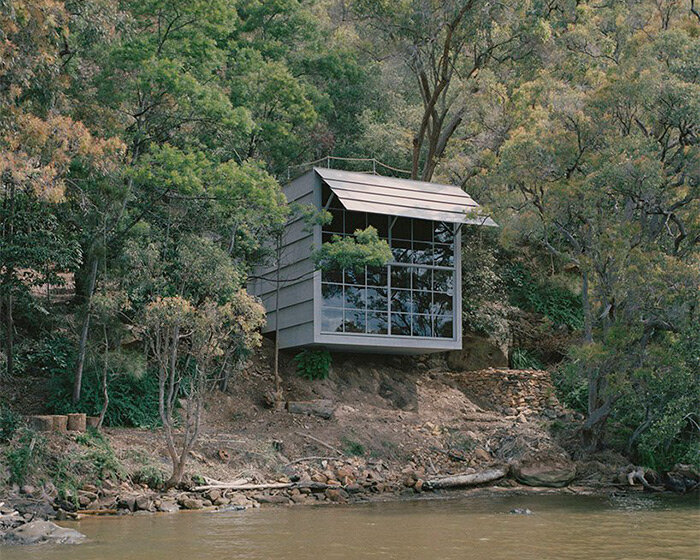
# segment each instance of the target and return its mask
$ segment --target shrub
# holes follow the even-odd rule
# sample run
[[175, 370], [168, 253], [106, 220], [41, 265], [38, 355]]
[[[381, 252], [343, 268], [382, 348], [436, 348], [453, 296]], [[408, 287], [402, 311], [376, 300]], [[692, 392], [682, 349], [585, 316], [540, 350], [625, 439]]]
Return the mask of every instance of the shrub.
[[343, 437], [341, 441], [342, 445], [342, 449], [345, 454], [349, 456], [361, 456], [365, 455], [365, 449], [364, 445], [359, 442]]
[[580, 296], [565, 287], [560, 286], [548, 279], [541, 280], [537, 279], [522, 265], [518, 263], [506, 268], [503, 274], [511, 304], [525, 310], [542, 314], [556, 324], [563, 324], [573, 330], [577, 330], [583, 327], [583, 314]]
[[131, 476], [132, 482], [139, 484], [144, 484], [153, 489], [162, 488], [166, 480], [166, 474], [158, 467], [154, 465], [144, 465], [134, 472]]
[[84, 473], [92, 478], [101, 481], [108, 479], [118, 480], [125, 478], [125, 473], [123, 468], [116, 456], [108, 440], [99, 432], [93, 429], [89, 429], [85, 434], [80, 434], [76, 436], [75, 441], [86, 449], [82, 454], [77, 457], [76, 471]]
[[20, 416], [7, 407], [0, 406], [0, 443], [6, 443], [10, 441], [21, 424], [21, 420]]
[[297, 373], [301, 376], [309, 380], [324, 379], [328, 377], [332, 360], [330, 353], [326, 350], [304, 350], [296, 355], [293, 360], [296, 365]]
[[[147, 428], [159, 425], [158, 404], [158, 382], [156, 377], [151, 371], [139, 376], [128, 373], [113, 376], [109, 383], [109, 405], [105, 418], [105, 425]], [[50, 380], [50, 398], [47, 404], [50, 412], [57, 414], [65, 414], [73, 412], [83, 412], [89, 415], [98, 415], [103, 404], [101, 381], [96, 371], [86, 371], [83, 381], [81, 400], [77, 403], [72, 403], [72, 375], [65, 373]]]
[[9, 469], [10, 477], [9, 483], [23, 484], [43, 457], [45, 452], [45, 438], [30, 428], [23, 427], [18, 429], [12, 442], [10, 447], [6, 453], [6, 461]]
[[534, 353], [525, 349], [515, 348], [511, 355], [511, 364], [514, 369], [529, 369], [538, 370], [543, 369], [544, 366]]

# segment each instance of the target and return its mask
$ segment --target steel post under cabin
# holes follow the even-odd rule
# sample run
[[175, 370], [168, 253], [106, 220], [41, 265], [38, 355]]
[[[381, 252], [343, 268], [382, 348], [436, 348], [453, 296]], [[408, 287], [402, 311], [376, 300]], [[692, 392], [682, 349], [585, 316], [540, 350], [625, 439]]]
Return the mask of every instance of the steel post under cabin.
[[[281, 244], [279, 311], [275, 312], [276, 264], [257, 269], [248, 290], [261, 299], [267, 310], [267, 323], [263, 333], [274, 333], [279, 320], [279, 348], [323, 347], [333, 351], [374, 352], [398, 354], [415, 354], [462, 349], [461, 316], [461, 227], [496, 226], [495, 222], [481, 213], [479, 205], [458, 187], [326, 168], [315, 168], [282, 187], [288, 202], [327, 209], [334, 217], [330, 225], [309, 227], [298, 215], [287, 224]], [[315, 270], [311, 257], [313, 251], [336, 235], [349, 235], [373, 225], [392, 248], [393, 260], [387, 266], [357, 271], [343, 270], [325, 271]]]

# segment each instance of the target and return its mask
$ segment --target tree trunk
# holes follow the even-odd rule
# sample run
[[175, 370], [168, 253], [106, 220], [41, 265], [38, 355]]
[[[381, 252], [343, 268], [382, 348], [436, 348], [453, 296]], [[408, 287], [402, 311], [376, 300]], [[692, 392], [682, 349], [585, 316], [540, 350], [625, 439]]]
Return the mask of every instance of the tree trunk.
[[99, 417], [97, 425], [98, 431], [102, 427], [109, 403], [108, 384], [108, 360], [109, 342], [106, 324], [103, 324], [103, 334], [105, 347], [104, 354], [104, 359], [101, 386], [103, 398], [103, 405]]
[[72, 399], [73, 403], [77, 403], [81, 397], [82, 378], [86, 353], [89, 330], [89, 326], [91, 315], [91, 302], [95, 287], [98, 267], [98, 258], [95, 256], [92, 263], [87, 296], [85, 314], [81, 331], [81, 335], [79, 343], [78, 356], [75, 374]]
[[[5, 330], [6, 370], [7, 377], [12, 377], [14, 373], [14, 330], [13, 307], [13, 297], [14, 265], [10, 263], [5, 263], [5, 282], [8, 292], [5, 301]], [[5, 233], [6, 240], [8, 244], [12, 244], [14, 235], [15, 192], [15, 186], [14, 181], [10, 181], [9, 207], [7, 223], [7, 229]]]
[[589, 288], [588, 273], [585, 271], [582, 272], [582, 291], [581, 289], [582, 306], [584, 317], [584, 341], [587, 343], [592, 343], [593, 339], [592, 334], [592, 316], [589, 295]]
[[275, 336], [274, 359], [274, 379], [275, 383], [274, 400], [275, 410], [282, 410], [284, 406], [284, 400], [283, 396], [281, 378], [279, 374], [279, 308], [280, 286], [281, 252], [282, 240], [280, 235], [277, 240], [276, 271], [275, 304]]

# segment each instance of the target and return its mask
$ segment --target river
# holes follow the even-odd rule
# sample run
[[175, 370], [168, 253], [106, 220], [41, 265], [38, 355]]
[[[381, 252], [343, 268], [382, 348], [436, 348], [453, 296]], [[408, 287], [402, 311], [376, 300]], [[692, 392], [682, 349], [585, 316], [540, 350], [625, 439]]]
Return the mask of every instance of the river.
[[[697, 497], [650, 496], [614, 497], [610, 498], [564, 495], [489, 496], [418, 500], [345, 506], [273, 508], [240, 512], [188, 512], [147, 516], [130, 516], [117, 519], [89, 518], [69, 525], [89, 536], [84, 544], [73, 546], [0, 547], [0, 560], [92, 560], [109, 559], [140, 560], [218, 559], [303, 560], [377, 559], [418, 560], [536, 560], [626, 560], [697, 560], [700, 556], [700, 509]], [[532, 515], [508, 514], [512, 508], [530, 508]]]

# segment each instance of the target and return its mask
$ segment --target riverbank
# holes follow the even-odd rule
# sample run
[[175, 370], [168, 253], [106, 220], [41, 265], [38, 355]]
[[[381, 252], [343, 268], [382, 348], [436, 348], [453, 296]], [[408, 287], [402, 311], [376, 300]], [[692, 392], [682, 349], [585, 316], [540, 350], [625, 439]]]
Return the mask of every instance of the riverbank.
[[2, 452], [6, 472], [1, 478], [0, 499], [24, 520], [36, 517], [66, 519], [89, 515], [119, 515], [213, 508], [254, 508], [267, 505], [343, 504], [438, 494], [445, 488], [495, 484], [498, 489], [575, 486], [588, 493], [627, 486], [631, 467], [625, 458], [612, 452], [587, 457], [577, 446], [574, 434], [581, 417], [560, 405], [546, 371], [497, 369], [462, 371], [448, 367], [443, 356], [416, 358], [336, 356], [329, 378], [311, 382], [297, 376], [289, 356], [283, 355], [282, 372], [288, 409], [279, 412], [271, 408], [267, 396], [272, 386], [268, 345], [251, 360], [243, 375], [232, 381], [227, 392], [214, 392], [208, 400], [199, 443], [189, 458], [185, 479], [181, 487], [164, 492], [158, 490], [169, 474], [169, 461], [160, 430], [106, 428], [98, 433], [28, 433], [16, 436]]

